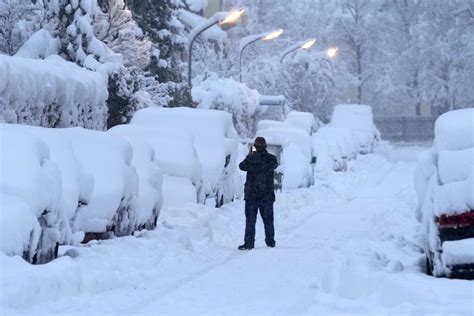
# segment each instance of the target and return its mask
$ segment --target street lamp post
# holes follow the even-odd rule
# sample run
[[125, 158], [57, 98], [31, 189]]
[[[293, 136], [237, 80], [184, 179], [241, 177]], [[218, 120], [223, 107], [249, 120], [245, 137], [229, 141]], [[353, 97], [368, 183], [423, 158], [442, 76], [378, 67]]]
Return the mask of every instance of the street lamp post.
[[271, 40], [276, 38], [283, 34], [283, 29], [277, 29], [277, 30], [260, 34], [252, 35], [250, 35], [246, 37], [241, 39], [239, 47], [239, 81], [242, 82], [242, 58], [244, 50], [251, 44], [261, 40], [264, 41]]
[[291, 53], [299, 49], [303, 49], [306, 50], [310, 48], [316, 43], [316, 39], [314, 38], [308, 40], [300, 42], [292, 46], [291, 46], [282, 53], [280, 59], [280, 63], [283, 63], [284, 58]]
[[190, 89], [192, 86], [192, 50], [195, 39], [202, 33], [213, 26], [217, 24], [222, 25], [230, 25], [234, 24], [239, 21], [239, 20], [246, 10], [240, 9], [227, 12], [217, 12], [203, 23], [199, 25], [192, 29], [188, 36], [188, 43], [189, 41], [188, 50], [188, 85]]

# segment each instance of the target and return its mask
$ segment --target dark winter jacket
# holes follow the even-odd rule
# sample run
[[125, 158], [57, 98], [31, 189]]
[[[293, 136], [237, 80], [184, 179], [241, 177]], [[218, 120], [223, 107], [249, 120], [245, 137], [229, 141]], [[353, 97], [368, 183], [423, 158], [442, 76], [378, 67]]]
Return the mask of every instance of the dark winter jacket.
[[276, 157], [264, 150], [251, 153], [238, 165], [240, 169], [247, 172], [245, 187], [245, 200], [250, 201], [275, 201], [274, 186], [274, 170], [278, 167], [278, 163]]

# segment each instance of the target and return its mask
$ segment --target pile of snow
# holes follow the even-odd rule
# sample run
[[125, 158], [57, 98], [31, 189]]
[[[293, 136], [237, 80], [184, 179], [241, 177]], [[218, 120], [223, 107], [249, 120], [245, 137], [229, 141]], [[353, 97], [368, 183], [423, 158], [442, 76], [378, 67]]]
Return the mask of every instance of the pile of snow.
[[193, 136], [193, 143], [188, 148], [195, 148], [202, 170], [203, 185], [202, 192], [206, 197], [218, 197], [223, 196], [224, 202], [230, 201], [237, 193], [238, 177], [237, 166], [237, 134], [234, 128], [231, 115], [225, 111], [184, 108], [162, 108], [154, 107], [140, 110], [136, 112], [131, 122], [132, 125], [166, 128], [171, 131], [168, 137], [174, 140], [180, 137], [176, 130], [180, 133], [184, 131]]
[[279, 169], [283, 174], [283, 179], [282, 186], [286, 189], [290, 189], [309, 186], [312, 182], [312, 170], [311, 166], [312, 152], [312, 143], [311, 136], [303, 129], [291, 126], [287, 123], [267, 120], [259, 125], [256, 135], [258, 137], [264, 137], [269, 145], [277, 145], [282, 147], [282, 156], [280, 160], [280, 165]]
[[312, 136], [313, 146], [313, 155], [316, 159], [315, 172], [315, 177], [323, 180], [327, 179], [328, 173], [332, 171], [344, 171], [347, 167], [347, 161], [356, 158], [358, 153], [358, 145], [352, 133], [352, 131], [346, 128], [338, 128], [327, 126], [323, 126]]
[[[56, 55], [49, 56], [44, 60], [38, 60], [0, 55], [0, 122], [25, 124], [48, 127], [60, 127], [81, 126], [87, 128], [105, 130], [107, 114], [106, 100], [108, 96], [107, 87], [107, 77], [96, 72], [87, 70], [67, 61]], [[20, 50], [20, 55], [29, 56], [26, 52]], [[48, 52], [36, 52], [40, 55]]]
[[304, 129], [307, 133], [311, 135], [312, 133], [317, 131], [319, 125], [315, 117], [312, 113], [306, 112], [294, 111], [290, 111], [287, 116], [285, 122], [292, 126], [297, 127]]
[[133, 150], [129, 143], [122, 138], [107, 133], [79, 128], [59, 129], [61, 134], [70, 140], [77, 158], [85, 170], [94, 177], [94, 189], [88, 205], [84, 206], [81, 210], [81, 220], [78, 226], [80, 230], [89, 233], [97, 233], [112, 232], [117, 236], [129, 235], [135, 227], [137, 208], [137, 200], [138, 181], [136, 172], [132, 165]]
[[21, 255], [29, 262], [43, 263], [55, 258], [55, 248], [57, 244], [66, 242], [71, 236], [67, 216], [62, 207], [62, 192], [60, 171], [55, 163], [51, 161], [48, 147], [43, 141], [32, 134], [12, 128], [6, 124], [0, 124], [0, 131], [2, 153], [0, 157], [1, 174], [0, 181], [1, 207], [0, 221], [1, 233], [0, 249], [9, 255]]
[[[456, 245], [466, 243], [465, 241], [458, 241], [450, 243], [448, 249], [454, 256], [449, 256], [448, 252], [444, 253], [445, 243], [440, 246], [439, 233], [434, 218], [444, 215], [454, 215], [474, 211], [474, 196], [473, 192], [474, 184], [474, 109], [463, 109], [446, 113], [439, 117], [435, 124], [435, 137], [432, 149], [421, 156], [415, 174], [415, 185], [420, 205], [419, 211], [417, 215], [423, 224], [427, 238], [426, 250], [434, 254], [433, 262], [435, 267], [435, 274], [440, 275], [450, 274], [447, 265], [458, 263], [457, 257], [471, 258], [463, 263], [473, 263], [472, 256], [462, 256], [464, 246], [458, 251]], [[443, 256], [438, 250], [443, 248]]]
[[138, 187], [137, 206], [136, 225], [138, 229], [144, 228], [149, 229], [153, 229], [156, 224], [162, 204], [162, 194], [163, 174], [156, 160], [155, 150], [147, 141], [147, 137], [143, 137], [144, 135], [138, 132], [129, 125], [117, 125], [107, 132], [124, 138], [129, 142], [133, 149], [132, 165], [136, 170], [138, 177]]
[[200, 83], [194, 85], [191, 92], [193, 100], [198, 103], [198, 108], [205, 109], [214, 109], [227, 111], [233, 115], [233, 121], [237, 130], [241, 136], [251, 136], [255, 124], [254, 119], [256, 112], [259, 108], [259, 101], [260, 95], [257, 90], [250, 89], [244, 84], [229, 78], [219, 78], [216, 74], [212, 74]]
[[349, 104], [341, 104], [335, 106], [332, 116], [330, 124], [331, 127], [348, 128], [352, 131], [358, 143], [361, 153], [368, 153], [372, 152], [376, 141], [380, 140], [380, 134], [375, 125], [373, 119], [372, 109], [369, 105]]

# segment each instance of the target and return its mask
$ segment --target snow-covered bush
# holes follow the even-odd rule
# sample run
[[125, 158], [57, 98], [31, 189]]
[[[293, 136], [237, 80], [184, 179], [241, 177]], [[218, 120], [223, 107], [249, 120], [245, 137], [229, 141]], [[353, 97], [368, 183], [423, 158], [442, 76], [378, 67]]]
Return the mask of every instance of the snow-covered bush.
[[108, 132], [126, 139], [131, 145], [133, 149], [133, 153], [132, 164], [136, 170], [138, 175], [138, 203], [136, 224], [138, 229], [144, 228], [147, 229], [153, 229], [156, 225], [157, 220], [162, 204], [162, 194], [163, 174], [158, 165], [155, 158], [155, 151], [141, 132], [129, 125], [117, 125], [108, 131]]
[[331, 119], [330, 127], [348, 128], [351, 130], [358, 143], [360, 153], [366, 154], [372, 152], [377, 141], [380, 141], [380, 134], [375, 125], [373, 119], [372, 109], [369, 105], [349, 104], [341, 104], [335, 106]]
[[52, 260], [57, 256], [57, 244], [67, 242], [71, 237], [68, 219], [62, 204], [61, 174], [56, 164], [50, 160], [50, 153], [47, 145], [33, 134], [21, 131], [6, 124], [0, 124], [0, 131], [2, 153], [0, 157], [1, 174], [0, 181], [1, 207], [0, 211], [1, 233], [1, 250], [10, 255], [22, 255], [25, 260], [34, 263], [42, 263]]
[[[420, 159], [415, 175], [415, 185], [420, 205], [418, 216], [422, 223], [426, 240], [425, 249], [433, 274], [437, 276], [450, 275], [457, 265], [474, 264], [474, 254], [466, 250], [474, 246], [474, 240], [468, 232], [474, 225], [471, 217], [474, 210], [474, 196], [473, 192], [474, 184], [474, 109], [466, 109], [448, 112], [439, 117], [435, 124], [435, 139], [432, 149], [424, 154]], [[451, 235], [455, 237], [446, 237]]]
[[[204, 202], [202, 167], [194, 145], [194, 139], [192, 135], [186, 131], [173, 128], [161, 128], [157, 125], [143, 126], [134, 123], [135, 117], [130, 125], [125, 125], [120, 127], [125, 132], [141, 139], [153, 148], [155, 155], [155, 161], [157, 165], [164, 174], [163, 181], [163, 208], [174, 206], [180, 206], [187, 202], [200, 203]], [[174, 185], [180, 182], [183, 186]]]
[[[154, 107], [141, 110], [136, 113], [133, 118], [131, 124], [145, 126], [156, 126], [161, 128], [176, 129], [187, 132], [194, 137], [194, 144], [202, 169], [203, 184], [202, 193], [208, 198], [215, 198], [218, 206], [233, 199], [237, 192], [238, 175], [236, 167], [237, 159], [237, 134], [234, 128], [231, 115], [223, 111], [186, 108], [160, 108]], [[177, 138], [178, 134], [175, 136], [170, 134], [170, 137]]]
[[192, 92], [193, 100], [198, 103], [198, 108], [205, 109], [214, 109], [226, 111], [232, 114], [234, 125], [241, 136], [246, 137], [252, 135], [255, 127], [259, 104], [259, 95], [258, 91], [248, 88], [246, 85], [229, 78], [219, 78], [214, 73], [212, 75], [193, 87]]
[[108, 133], [78, 128], [59, 129], [59, 132], [71, 141], [76, 156], [86, 172], [94, 176], [94, 188], [89, 203], [81, 208], [81, 220], [77, 227], [86, 233], [99, 234], [106, 238], [106, 233], [110, 232], [118, 236], [129, 235], [135, 228], [137, 209], [137, 200], [138, 181], [136, 172], [132, 165], [133, 150], [129, 143], [122, 138]]
[[37, 60], [0, 55], [0, 122], [27, 124], [48, 127], [60, 127], [81, 126], [86, 128], [99, 129], [105, 129], [107, 113], [106, 100], [108, 95], [107, 90], [107, 79], [99, 73], [87, 70], [53, 55], [44, 60]]
[[257, 130], [256, 136], [264, 137], [269, 145], [277, 145], [282, 146], [283, 150], [279, 169], [283, 174], [283, 180], [282, 182], [283, 188], [289, 189], [309, 186], [313, 182], [311, 165], [312, 153], [312, 143], [311, 136], [303, 129], [291, 126], [287, 123], [282, 122], [271, 125], [271, 121], [261, 125], [262, 129]]

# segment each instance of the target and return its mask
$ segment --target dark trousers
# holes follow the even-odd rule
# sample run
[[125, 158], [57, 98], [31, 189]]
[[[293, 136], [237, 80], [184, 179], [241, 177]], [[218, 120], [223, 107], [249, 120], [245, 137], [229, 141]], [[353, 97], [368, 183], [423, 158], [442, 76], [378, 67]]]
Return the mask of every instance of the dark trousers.
[[250, 201], [246, 200], [245, 203], [246, 229], [245, 227], [245, 244], [247, 245], [254, 246], [255, 238], [255, 228], [257, 216], [258, 211], [259, 211], [264, 224], [265, 234], [266, 238], [265, 239], [267, 245], [273, 246], [275, 245], [274, 234], [274, 220], [273, 205], [273, 201], [269, 200], [265, 201]]

